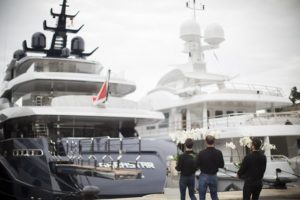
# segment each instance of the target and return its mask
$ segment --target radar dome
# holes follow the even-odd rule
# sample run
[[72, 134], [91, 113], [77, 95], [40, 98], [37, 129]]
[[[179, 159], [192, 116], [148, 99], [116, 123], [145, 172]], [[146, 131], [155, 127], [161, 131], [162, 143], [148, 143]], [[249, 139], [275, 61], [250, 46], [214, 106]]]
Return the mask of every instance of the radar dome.
[[74, 37], [71, 41], [71, 51], [76, 54], [79, 53], [79, 54], [83, 52], [85, 49], [85, 44], [83, 38], [78, 36], [79, 37]]
[[21, 60], [20, 59], [27, 56], [25, 51], [20, 49], [18, 50], [16, 50], [13, 55], [13, 58], [17, 60]]
[[180, 27], [180, 38], [187, 42], [197, 40], [199, 40], [201, 35], [200, 26], [194, 19], [189, 19], [185, 21], [184, 21]]
[[36, 49], [44, 49], [46, 46], [46, 38], [44, 34], [40, 32], [37, 32], [32, 35], [31, 46]]
[[218, 45], [225, 40], [224, 35], [224, 31], [222, 27], [218, 24], [215, 23], [208, 25], [204, 32], [204, 41], [207, 43], [211, 45]]

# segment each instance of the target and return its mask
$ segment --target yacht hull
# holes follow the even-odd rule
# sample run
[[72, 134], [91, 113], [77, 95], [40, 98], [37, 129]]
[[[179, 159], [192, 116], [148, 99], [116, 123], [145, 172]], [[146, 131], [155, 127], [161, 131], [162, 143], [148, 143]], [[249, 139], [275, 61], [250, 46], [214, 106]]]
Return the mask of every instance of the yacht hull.
[[[163, 141], [142, 140], [143, 146], [141, 151], [133, 149], [127, 148], [125, 153], [125, 147], [122, 157], [120, 157], [120, 151], [116, 151], [112, 148], [109, 154], [110, 159], [108, 161], [108, 154], [95, 151], [93, 153], [84, 151], [80, 155], [76, 153], [71, 154], [70, 152], [64, 156], [59, 156], [51, 154], [51, 149], [48, 148], [48, 140], [45, 138], [22, 138], [18, 139], [11, 139], [2, 141], [0, 147], [1, 154], [0, 161], [0, 177], [0, 196], [4, 198], [21, 199], [32, 198], [30, 197], [45, 199], [54, 199], [57, 197], [68, 197], [73, 199], [80, 198], [82, 189], [86, 186], [97, 186], [99, 189], [98, 197], [116, 197], [139, 196], [156, 193], [163, 193], [166, 180], [166, 168], [165, 153], [158, 147], [156, 151], [148, 150], [155, 143], [163, 144]], [[120, 178], [100, 178], [87, 173], [86, 175], [64, 173], [58, 172], [58, 166], [62, 166], [62, 163], [70, 163], [75, 164], [80, 167], [88, 165], [94, 167], [95, 162], [99, 166], [109, 169], [117, 169], [136, 170], [141, 171], [141, 176], [134, 178], [129, 178], [125, 176]], [[38, 150], [43, 153], [34, 155], [33, 150]], [[76, 150], [73, 146], [73, 152], [79, 151]], [[66, 148], [66, 142], [63, 147]], [[93, 159], [90, 158], [93, 154]], [[76, 139], [73, 140], [75, 144]]]

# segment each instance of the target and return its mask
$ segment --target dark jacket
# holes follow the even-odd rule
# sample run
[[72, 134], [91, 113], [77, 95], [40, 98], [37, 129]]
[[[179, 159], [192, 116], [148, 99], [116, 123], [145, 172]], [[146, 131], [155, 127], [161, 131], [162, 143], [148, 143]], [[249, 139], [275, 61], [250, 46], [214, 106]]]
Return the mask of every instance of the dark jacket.
[[218, 168], [223, 168], [224, 166], [224, 161], [222, 153], [220, 150], [216, 149], [213, 147], [208, 147], [204, 150], [200, 151], [197, 157], [196, 162], [196, 167], [200, 169], [201, 171], [201, 173], [212, 175], [214, 175], [218, 172]]
[[239, 177], [245, 180], [245, 184], [256, 184], [261, 183], [266, 169], [266, 157], [262, 152], [258, 151], [254, 151], [246, 156], [243, 161], [240, 168], [237, 173]]
[[195, 160], [196, 154], [192, 151], [187, 151], [180, 155], [179, 155], [176, 167], [174, 168], [178, 171], [180, 171], [182, 176], [191, 176], [195, 174], [196, 169], [195, 164]]

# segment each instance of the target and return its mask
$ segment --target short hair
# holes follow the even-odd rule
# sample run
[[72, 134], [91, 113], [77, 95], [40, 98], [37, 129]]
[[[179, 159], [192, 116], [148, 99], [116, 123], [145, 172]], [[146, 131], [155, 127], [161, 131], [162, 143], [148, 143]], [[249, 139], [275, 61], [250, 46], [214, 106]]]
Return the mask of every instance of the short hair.
[[194, 143], [192, 139], [191, 138], [187, 138], [185, 141], [185, 146], [190, 149], [192, 148]]
[[207, 135], [205, 139], [207, 144], [209, 145], [213, 145], [215, 141], [215, 140], [214, 136], [210, 135]]
[[252, 145], [254, 146], [255, 150], [259, 150], [262, 144], [262, 141], [261, 140], [257, 138], [253, 138], [252, 141]]

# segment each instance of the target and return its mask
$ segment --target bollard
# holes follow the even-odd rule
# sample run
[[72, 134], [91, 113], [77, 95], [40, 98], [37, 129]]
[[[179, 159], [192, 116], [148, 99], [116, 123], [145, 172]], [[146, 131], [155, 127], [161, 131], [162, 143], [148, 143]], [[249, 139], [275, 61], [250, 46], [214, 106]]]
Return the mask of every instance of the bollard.
[[96, 196], [99, 192], [100, 191], [98, 187], [96, 186], [88, 185], [90, 186], [85, 186], [81, 192], [81, 194], [82, 200], [92, 200], [96, 199]]

